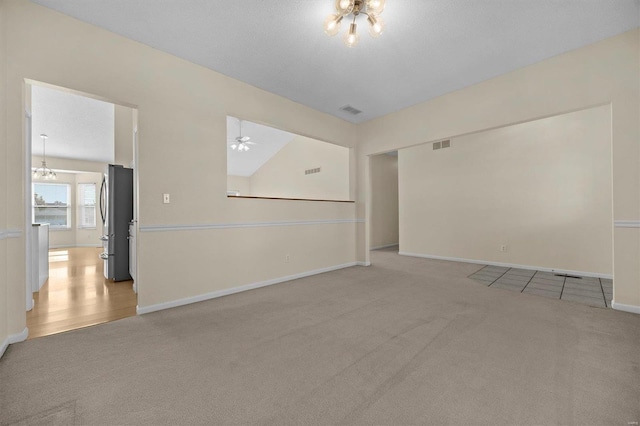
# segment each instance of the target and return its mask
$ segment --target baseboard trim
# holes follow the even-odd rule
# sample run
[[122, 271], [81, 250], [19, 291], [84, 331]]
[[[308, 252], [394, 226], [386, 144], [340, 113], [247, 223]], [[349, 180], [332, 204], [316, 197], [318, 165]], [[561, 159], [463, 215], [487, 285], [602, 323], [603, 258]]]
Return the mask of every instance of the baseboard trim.
[[640, 314], [640, 306], [630, 305], [623, 304], [612, 301], [611, 307], [616, 310], [632, 313], [636, 314]]
[[379, 246], [371, 247], [370, 250], [377, 250], [391, 247], [400, 245], [398, 244], [400, 243], [393, 243], [395, 244], [390, 244]]
[[540, 271], [550, 272], [588, 277], [609, 279], [613, 279], [613, 275], [571, 270], [559, 269], [536, 266], [515, 264], [489, 261], [481, 260], [429, 255], [404, 252], [399, 252], [400, 255], [406, 256], [440, 260], [452, 261], [485, 265], [497, 266]]
[[357, 264], [355, 265], [360, 266], [364, 266], [366, 267], [371, 266], [371, 262], [367, 262], [359, 261], [355, 263]]
[[4, 340], [0, 346], [0, 357], [1, 359], [10, 344], [21, 342], [27, 339], [28, 335], [28, 328], [25, 327], [21, 333], [14, 334], [10, 335]]
[[315, 275], [358, 265], [356, 261], [348, 263], [337, 265], [282, 277], [231, 288], [212, 292], [200, 295], [157, 304], [148, 306], [136, 306], [137, 315], [142, 315], [153, 312], [181, 306], [199, 302], [217, 298], [242, 292], [268, 286]]

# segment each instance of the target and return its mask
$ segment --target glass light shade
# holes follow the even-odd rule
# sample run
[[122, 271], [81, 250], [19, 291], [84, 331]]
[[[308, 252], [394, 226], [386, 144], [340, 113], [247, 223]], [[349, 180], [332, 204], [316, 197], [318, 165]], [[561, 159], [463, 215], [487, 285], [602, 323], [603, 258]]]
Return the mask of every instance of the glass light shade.
[[354, 47], [359, 43], [360, 39], [360, 37], [356, 30], [358, 24], [352, 23], [350, 26], [349, 30], [345, 35], [343, 40], [345, 45], [348, 47]]
[[366, 0], [366, 3], [367, 13], [378, 15], [384, 10], [385, 4], [385, 0]]
[[341, 15], [346, 15], [352, 12], [355, 4], [355, 0], [336, 0], [335, 5], [336, 11]]
[[229, 146], [234, 150], [236, 150], [238, 146], [236, 143], [234, 143]]
[[369, 27], [369, 33], [372, 37], [377, 38], [383, 33], [385, 25], [384, 20], [379, 16], [371, 15], [368, 17]]
[[340, 30], [340, 25], [342, 20], [342, 16], [335, 14], [330, 14], [326, 19], [323, 26], [324, 30], [327, 35], [332, 36], [336, 35]]

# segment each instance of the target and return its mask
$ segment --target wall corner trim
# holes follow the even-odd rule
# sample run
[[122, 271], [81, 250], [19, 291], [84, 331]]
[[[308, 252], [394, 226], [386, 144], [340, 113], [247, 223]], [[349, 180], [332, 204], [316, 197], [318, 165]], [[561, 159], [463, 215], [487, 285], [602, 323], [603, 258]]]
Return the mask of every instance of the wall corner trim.
[[366, 267], [371, 266], [371, 262], [358, 261], [357, 263], [356, 261], [356, 265], [358, 266], [362, 266]]
[[611, 307], [616, 310], [627, 312], [631, 313], [640, 314], [640, 306], [630, 305], [623, 304], [612, 301]]
[[3, 355], [10, 344], [21, 342], [26, 340], [28, 336], [28, 328], [25, 327], [21, 333], [13, 334], [8, 336], [0, 345], [0, 359]]
[[351, 262], [349, 263], [341, 264], [291, 275], [258, 282], [231, 288], [216, 291], [200, 295], [147, 306], [136, 306], [137, 315], [142, 315], [153, 312], [185, 305], [217, 298], [280, 283], [310, 276], [333, 271], [349, 267], [356, 266], [358, 262]]

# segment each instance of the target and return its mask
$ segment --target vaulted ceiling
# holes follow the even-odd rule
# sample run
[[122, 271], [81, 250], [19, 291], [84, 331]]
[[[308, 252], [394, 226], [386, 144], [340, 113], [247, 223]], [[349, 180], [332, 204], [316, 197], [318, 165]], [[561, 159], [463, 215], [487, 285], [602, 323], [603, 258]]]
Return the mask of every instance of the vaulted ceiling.
[[[275, 1], [253, 0], [32, 0], [37, 3], [90, 23], [316, 109], [355, 123], [366, 121], [468, 86], [632, 29], [639, 25], [640, 0], [388, 0], [383, 16], [387, 22], [386, 32], [378, 39], [370, 38], [361, 17], [362, 43], [351, 49], [344, 46], [340, 36], [329, 38], [321, 28], [325, 17], [333, 11], [334, 0], [279, 0]], [[350, 115], [339, 109], [348, 104], [362, 111], [359, 115]]]

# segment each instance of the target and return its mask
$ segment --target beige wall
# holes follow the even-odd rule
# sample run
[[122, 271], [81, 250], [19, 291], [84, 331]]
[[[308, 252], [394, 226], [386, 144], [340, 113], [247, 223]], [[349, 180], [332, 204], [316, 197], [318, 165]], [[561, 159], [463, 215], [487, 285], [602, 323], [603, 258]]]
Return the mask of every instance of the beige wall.
[[[226, 116], [232, 115], [347, 147], [355, 146], [356, 126], [164, 53], [24, 0], [4, 0], [6, 16], [1, 25], [10, 36], [2, 62], [11, 64], [6, 76], [8, 136], [1, 142], [7, 145], [6, 174], [14, 184], [3, 198], [3, 204], [20, 205], [24, 203], [24, 145], [22, 141], [23, 81], [27, 78], [95, 95], [122, 105], [138, 108], [139, 233], [138, 238], [138, 303], [141, 308], [252, 283], [355, 262], [355, 206], [351, 203], [320, 203], [297, 201], [230, 199], [226, 198]], [[25, 325], [24, 238], [14, 238], [8, 261], [11, 282], [7, 287], [7, 333], [21, 332]], [[7, 228], [25, 229], [23, 208], [8, 213]], [[239, 223], [258, 223], [256, 228], [216, 228], [220, 224]], [[251, 273], [237, 273], [246, 269], [247, 240], [251, 246], [252, 257]], [[317, 223], [301, 225], [269, 226], [273, 222]], [[171, 204], [162, 204], [162, 193], [171, 193]], [[314, 245], [308, 245], [309, 234], [314, 235]], [[286, 254], [291, 254], [290, 262], [285, 262]], [[355, 186], [349, 192], [355, 196]]]
[[618, 36], [557, 56], [527, 67], [363, 124], [359, 126], [358, 166], [358, 216], [366, 218], [368, 223], [358, 226], [358, 260], [367, 261], [370, 235], [370, 194], [367, 189], [370, 179], [367, 164], [367, 155], [528, 121], [605, 104], [611, 104], [612, 118], [613, 217], [618, 223], [614, 230], [614, 303], [640, 308], [640, 228], [627, 226], [623, 221], [640, 222], [640, 135], [639, 60], [640, 56], [639, 33], [637, 29]]
[[134, 124], [133, 109], [122, 105], [115, 105], [114, 112], [114, 148], [115, 152], [114, 159], [114, 164], [122, 165], [128, 168], [132, 166], [133, 158], [133, 140]]
[[[47, 156], [47, 166], [55, 170], [64, 170], [78, 172], [104, 173], [108, 164], [105, 163], [92, 161], [88, 161], [64, 158], [51, 157]], [[41, 164], [42, 157], [37, 155], [32, 157], [32, 165], [37, 167]]]
[[227, 178], [227, 190], [231, 191], [232, 190], [236, 190], [240, 192], [240, 195], [248, 196], [252, 195], [251, 190], [251, 178], [242, 176], [233, 176], [229, 175]]
[[371, 177], [371, 232], [370, 247], [375, 248], [398, 244], [399, 240], [398, 165], [398, 157], [385, 154], [370, 156], [369, 162]]
[[[451, 139], [452, 148], [433, 150], [431, 143], [399, 150], [400, 208], [400, 252], [405, 253], [534, 266], [606, 275], [612, 275], [611, 108], [607, 105], [595, 108]], [[507, 252], [500, 252], [500, 245], [507, 245]]]
[[8, 197], [6, 190], [7, 184], [8, 170], [4, 166], [6, 162], [7, 154], [6, 121], [6, 60], [2, 59], [6, 57], [6, 7], [4, 2], [0, 1], [0, 202], [0, 232], [4, 232], [0, 238], [0, 344], [1, 346], [10, 333], [16, 333], [15, 329], [9, 332], [7, 323], [8, 317], [6, 313], [8, 309], [7, 304], [7, 291], [8, 287], [7, 276], [7, 241], [6, 237], [7, 225], [6, 214]]
[[[286, 145], [274, 156], [250, 177], [251, 196], [293, 198], [319, 199], [330, 200], [349, 200], [349, 150], [343, 147], [301, 136], [297, 136]], [[322, 170], [318, 173], [305, 175], [305, 170], [318, 168]]]

